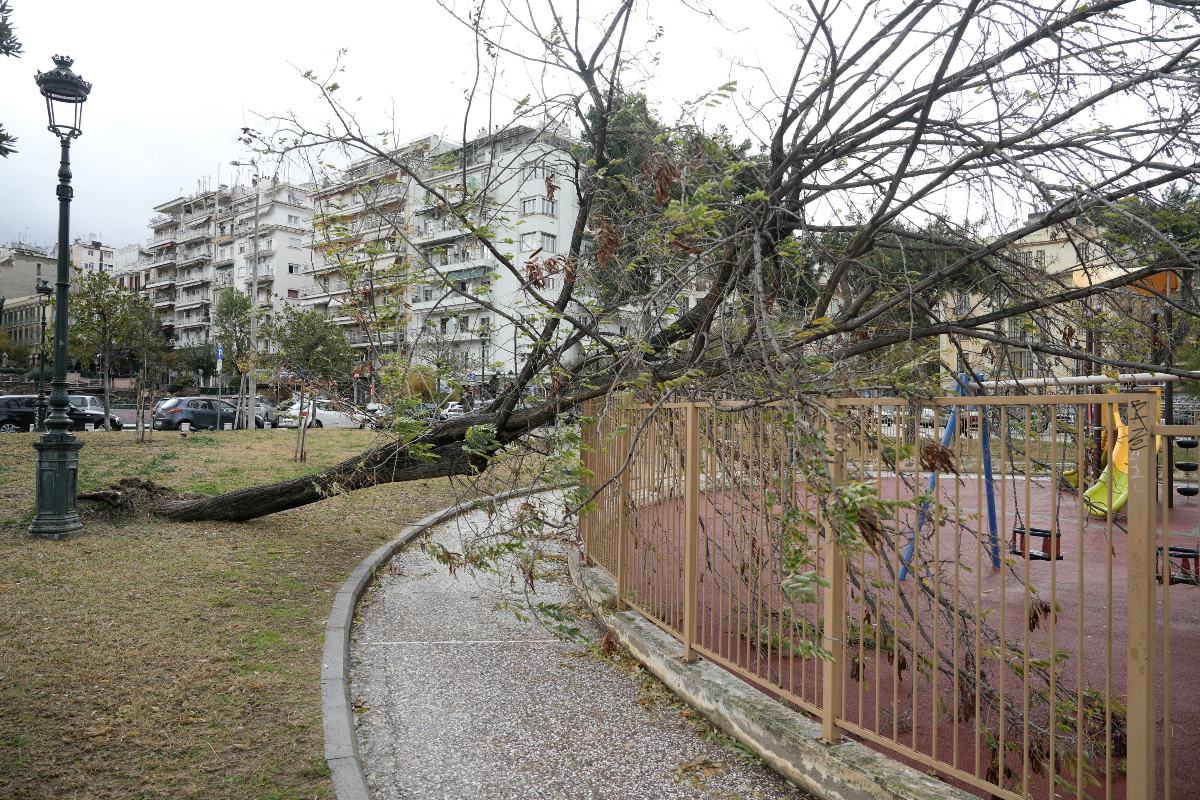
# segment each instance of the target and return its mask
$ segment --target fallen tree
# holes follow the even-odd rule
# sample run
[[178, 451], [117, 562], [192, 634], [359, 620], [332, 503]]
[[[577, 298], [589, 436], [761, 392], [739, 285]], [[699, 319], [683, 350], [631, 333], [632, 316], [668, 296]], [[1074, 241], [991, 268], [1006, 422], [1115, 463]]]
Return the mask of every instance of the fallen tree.
[[[570, 247], [558, 256], [513, 253], [512, 218], [494, 195], [520, 158], [499, 165], [483, 185], [471, 186], [466, 148], [444, 160], [395, 149], [396, 132], [370, 136], [329, 79], [305, 74], [329, 104], [331, 123], [311, 127], [293, 115], [273, 117], [274, 132], [248, 134], [264, 151], [296, 158], [333, 149], [381, 163], [471, 235], [499, 270], [520, 278], [528, 316], [457, 287], [443, 264], [423, 254], [401, 219], [392, 222], [395, 241], [411, 250], [411, 280], [438, 282], [515, 326], [531, 345], [521, 370], [485, 409], [385, 443], [318, 475], [160, 508], [166, 518], [247, 520], [380, 483], [481, 473], [497, 454], [587, 400], [618, 392], [705, 397], [720, 393], [763, 400], [875, 389], [914, 393], [937, 392], [939, 376], [949, 370], [998, 377], [1014, 374], [1014, 353], [1050, 374], [1075, 361], [1096, 369], [1163, 370], [1196, 379], [1200, 374], [1161, 365], [1156, 348], [1115, 348], [1114, 323], [1134, 327], [1126, 342], [1150, 341], [1150, 307], [1171, 309], [1185, 334], [1197, 314], [1195, 240], [1145, 212], [1156, 190], [1195, 182], [1200, 103], [1190, 88], [1197, 79], [1195, 10], [1155, 2], [1156, 15], [1120, 16], [1136, 3], [1114, 0], [1065, 9], [1028, 2], [1006, 12], [978, 3], [916, 2], [893, 12], [867, 2], [860, 17], [844, 9], [792, 11], [789, 37], [798, 57], [779, 79], [748, 88], [766, 94], [741, 102], [744, 144], [722, 130], [706, 131], [691, 104], [674, 124], [660, 122], [626, 76], [649, 61], [630, 41], [655, 34], [637, 27], [632, 0], [619, 0], [600, 21], [506, 5], [504, 19], [522, 19], [519, 45], [480, 11], [460, 20], [476, 46], [476, 87], [468, 96], [468, 117], [496, 95], [503, 60], [516, 60], [554, 75], [554, 83], [533, 85], [514, 122], [540, 129], [575, 165], [575, 174], [560, 177], [579, 202]], [[1059, 242], [1074, 262], [1054, 270], [1031, 259], [1028, 241], [1039, 236]], [[548, 398], [534, 409], [518, 406], [532, 386], [544, 386]], [[568, 117], [582, 130], [577, 142], [556, 133]], [[726, 84], [705, 97], [734, 104], [734, 87]], [[471, 430], [492, 430], [486, 448], [469, 445]], [[1084, 330], [1110, 344], [1081, 349]], [[958, 355], [948, 364], [937, 345], [944, 340]], [[1167, 293], [1151, 280], [1171, 275]], [[1106, 236], [1117, 227], [1139, 235]]]

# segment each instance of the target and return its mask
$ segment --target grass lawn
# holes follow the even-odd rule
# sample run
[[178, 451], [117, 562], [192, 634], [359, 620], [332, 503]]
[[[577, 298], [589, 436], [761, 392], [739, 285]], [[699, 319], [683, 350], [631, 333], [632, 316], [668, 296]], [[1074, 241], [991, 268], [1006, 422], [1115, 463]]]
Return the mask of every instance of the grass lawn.
[[[334, 593], [360, 559], [422, 516], [457, 501], [449, 479], [386, 485], [247, 523], [166, 523], [141, 514], [122, 519], [85, 516], [86, 533], [65, 543], [27, 540], [23, 534], [33, 515], [33, 434], [3, 434], [0, 445], [0, 798], [332, 798], [333, 792], [324, 761], [318, 680], [325, 623]], [[293, 477], [336, 463], [370, 444], [372, 433], [354, 430], [310, 430], [308, 465], [291, 461], [294, 436], [281, 431], [225, 432], [188, 437], [158, 433], [150, 445], [137, 445], [132, 434], [82, 433], [80, 491], [132, 476], [207, 494]]]

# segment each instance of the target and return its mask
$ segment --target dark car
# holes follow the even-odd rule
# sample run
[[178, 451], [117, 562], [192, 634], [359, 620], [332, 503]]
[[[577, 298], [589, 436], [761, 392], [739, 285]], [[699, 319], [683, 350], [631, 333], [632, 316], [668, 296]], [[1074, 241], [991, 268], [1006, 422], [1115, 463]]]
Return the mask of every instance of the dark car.
[[[0, 397], [0, 432], [22, 432], [30, 430], [30, 426], [36, 424], [37, 406], [37, 395], [6, 395]], [[104, 416], [102, 411], [98, 412], [69, 405], [66, 413], [71, 421], [71, 430], [82, 431], [89, 422], [96, 429], [103, 428]]]
[[[153, 428], [157, 430], [177, 430], [183, 422], [188, 422], [193, 429], [204, 430], [222, 430], [226, 424], [233, 424], [238, 410], [233, 404], [216, 398], [193, 397], [194, 398], [173, 398], [165, 402], [153, 414]], [[255, 427], [263, 428], [262, 417], [255, 416]]]
[[[68, 400], [72, 406], [82, 410], [103, 414], [103, 403], [101, 399], [95, 396], [85, 395], [69, 395]], [[110, 427], [112, 430], [119, 431], [123, 429], [123, 422], [114, 414], [110, 414]]]

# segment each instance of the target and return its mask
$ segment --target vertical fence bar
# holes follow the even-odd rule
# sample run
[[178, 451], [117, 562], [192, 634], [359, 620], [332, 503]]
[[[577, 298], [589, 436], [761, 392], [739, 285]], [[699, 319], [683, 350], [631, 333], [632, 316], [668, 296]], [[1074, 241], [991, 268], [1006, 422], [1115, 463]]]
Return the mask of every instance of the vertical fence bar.
[[[1157, 400], [1154, 395], [1129, 397], [1128, 488], [1128, 565], [1127, 764], [1127, 799], [1132, 800], [1150, 800], [1156, 796], [1156, 694], [1157, 684], [1156, 651], [1156, 562], [1155, 553], [1157, 482], [1155, 466], [1156, 453], [1151, 425], [1158, 416]], [[1169, 579], [1169, 564], [1164, 567], [1164, 582]]]
[[[822, 699], [823, 741], [828, 744], [839, 743], [841, 735], [839, 721], [844, 715], [844, 701], [845, 653], [844, 642], [846, 581], [845, 560], [837, 545], [835, 533], [827, 522], [824, 527], [826, 539], [825, 576], [831, 585], [824, 589], [824, 640], [832, 658], [822, 664]], [[844, 435], [841, 421], [836, 415], [833, 420], [834, 431], [828, 438], [827, 447], [832, 453], [830, 468], [831, 487], [835, 489], [843, 481]]]
[[689, 403], [685, 410], [684, 492], [685, 496], [683, 617], [684, 661], [694, 661], [697, 656], [694, 648], [696, 628], [698, 577], [700, 471], [700, 429], [699, 410], [696, 403]]
[[[600, 476], [598, 429], [595, 423], [589, 422], [582, 425], [582, 440], [581, 465], [586, 473], [591, 473], [584, 477], [583, 483], [592, 492]], [[596, 553], [594, 542], [595, 518], [600, 509], [600, 498], [594, 501], [596, 507], [593, 511], [580, 514], [578, 520], [586, 557], [596, 561]], [[595, 412], [594, 403], [588, 403], [583, 410], [586, 419]]]
[[[621, 472], [617, 494], [617, 533], [616, 574], [617, 591], [616, 610], [621, 611], [627, 610], [628, 581], [627, 577], [628, 569], [627, 561], [630, 532], [630, 513], [633, 463], [635, 459], [630, 458], [629, 468]], [[626, 430], [616, 437], [614, 445], [615, 452], [613, 462], [618, 468], [629, 458], [630, 444], [633, 438], [628, 430], [629, 421], [623, 409], [619, 421]]]

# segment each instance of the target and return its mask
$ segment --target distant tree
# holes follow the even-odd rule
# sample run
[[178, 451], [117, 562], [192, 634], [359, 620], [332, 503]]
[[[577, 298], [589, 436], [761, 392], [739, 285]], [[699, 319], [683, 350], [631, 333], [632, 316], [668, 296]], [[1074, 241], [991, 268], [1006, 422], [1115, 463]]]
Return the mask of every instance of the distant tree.
[[224, 348], [224, 364], [231, 364], [239, 385], [237, 405], [240, 411], [235, 419], [235, 426], [240, 427], [244, 420], [252, 419], [253, 400], [243, 396], [247, 393], [246, 376], [253, 367], [254, 355], [251, 337], [251, 323], [253, 311], [249, 295], [233, 289], [227, 289], [219, 293], [213, 316], [213, 322], [217, 335], [217, 343]]
[[211, 376], [215, 375], [217, 366], [217, 352], [215, 346], [206, 344], [182, 348], [178, 350], [181, 367], [188, 372], [192, 374], [196, 381], [196, 385], [200, 385], [203, 375]]
[[32, 354], [32, 350], [28, 345], [22, 344], [12, 345], [9, 349], [9, 355], [10, 363], [21, 365], [27, 365]]
[[[0, 0], [0, 55], [8, 57], [19, 57], [22, 51], [22, 46], [16, 36], [11, 23], [11, 9], [8, 0]], [[17, 138], [6, 133], [0, 124], [0, 157], [6, 157], [17, 150], [11, 146], [16, 143]]]
[[131, 351], [140, 363], [137, 381], [137, 429], [139, 442], [152, 441], [152, 425], [144, 426], [144, 415], [147, 409], [152, 409], [155, 401], [155, 392], [165, 365], [166, 356], [175, 354], [169, 352], [169, 345], [163, 333], [160, 321], [147, 300], [139, 296], [132, 310], [132, 324]]
[[72, 300], [68, 344], [72, 357], [84, 363], [90, 362], [96, 355], [100, 356], [106, 431], [110, 429], [111, 397], [110, 377], [114, 352], [134, 346], [137, 335], [135, 307], [146, 301], [134, 292], [119, 286], [112, 275], [102, 270], [82, 271], [77, 269], [75, 284], [77, 289]]
[[11, 338], [6, 328], [0, 328], [0, 354], [6, 354], [9, 352], [11, 345]]
[[[294, 375], [299, 384], [299, 411], [303, 411], [306, 393], [310, 403], [317, 393], [349, 378], [353, 369], [354, 352], [337, 324], [320, 312], [309, 310], [299, 310], [287, 306], [282, 315], [282, 319], [275, 319], [274, 334], [279, 343], [278, 366]], [[294, 459], [306, 461], [305, 446], [306, 425], [298, 424]]]

